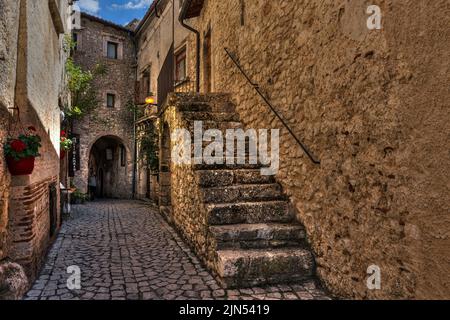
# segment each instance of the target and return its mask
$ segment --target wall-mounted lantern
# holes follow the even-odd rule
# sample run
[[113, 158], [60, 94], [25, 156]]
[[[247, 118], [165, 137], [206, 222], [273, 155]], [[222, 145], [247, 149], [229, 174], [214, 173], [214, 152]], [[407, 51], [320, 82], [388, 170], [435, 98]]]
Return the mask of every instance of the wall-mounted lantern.
[[158, 110], [158, 105], [156, 102], [156, 98], [152, 95], [150, 96], [148, 96], [145, 100], [147, 106], [146, 115], [151, 116], [153, 116], [157, 114]]
[[150, 106], [157, 106], [155, 97], [153, 96], [149, 96], [145, 99], [145, 103]]

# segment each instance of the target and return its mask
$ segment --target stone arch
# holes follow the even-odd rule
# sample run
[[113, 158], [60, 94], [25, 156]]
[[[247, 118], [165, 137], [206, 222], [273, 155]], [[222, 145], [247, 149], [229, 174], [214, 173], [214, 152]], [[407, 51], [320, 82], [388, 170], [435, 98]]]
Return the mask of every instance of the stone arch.
[[131, 162], [132, 158], [132, 154], [130, 146], [125, 142], [127, 140], [125, 139], [124, 139], [118, 135], [110, 133], [101, 133], [103, 134], [98, 134], [94, 139], [93, 138], [89, 144], [87, 149], [90, 151], [95, 143], [101, 139], [106, 137], [110, 137], [116, 139], [122, 143], [125, 147], [128, 155], [130, 156], [129, 159]]
[[[76, 175], [74, 180], [75, 184], [79, 190], [85, 193], [88, 193], [88, 180], [92, 163], [93, 163], [93, 151], [102, 140], [109, 141], [114, 141], [117, 143], [113, 147], [113, 163], [110, 169], [112, 170], [116, 167], [116, 171], [109, 171], [109, 175], [120, 175], [122, 179], [114, 179], [114, 184], [105, 189], [105, 184], [103, 184], [103, 196], [115, 198], [132, 198], [132, 187], [133, 165], [133, 150], [127, 142], [127, 140], [118, 135], [111, 133], [105, 132], [95, 136], [80, 152], [81, 163], [80, 166], [80, 170]], [[125, 165], [122, 167], [121, 160], [121, 154], [119, 148], [123, 146], [125, 153]], [[96, 167], [95, 174], [99, 175], [99, 167]], [[105, 165], [102, 170], [107, 174], [106, 167]], [[105, 148], [108, 144], [107, 142], [103, 144]], [[114, 193], [112, 191], [114, 187]]]

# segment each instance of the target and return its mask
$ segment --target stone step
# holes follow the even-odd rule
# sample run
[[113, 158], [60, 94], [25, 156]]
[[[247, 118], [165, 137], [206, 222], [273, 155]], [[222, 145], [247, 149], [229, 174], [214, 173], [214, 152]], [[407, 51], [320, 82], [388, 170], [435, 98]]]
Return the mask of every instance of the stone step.
[[291, 224], [269, 223], [267, 224], [247, 224], [216, 226], [212, 226], [209, 228], [213, 235], [216, 241], [218, 250], [231, 249], [255, 249], [300, 246], [304, 245], [306, 238], [306, 233], [304, 227], [298, 224]]
[[[209, 164], [204, 163], [200, 164], [194, 164], [193, 166], [194, 170], [207, 171], [229, 170], [254, 170], [261, 169], [263, 165], [257, 164], [236, 164], [238, 163], [232, 164]], [[261, 174], [261, 170], [258, 170], [259, 174]]]
[[230, 288], [239, 287], [239, 288], [272, 284], [290, 283], [302, 281], [313, 277], [315, 267], [313, 255], [307, 249], [293, 248], [282, 248], [284, 249], [242, 250], [221, 250], [217, 252], [217, 267], [216, 272], [223, 284]]
[[[227, 130], [229, 130], [244, 129], [243, 125], [241, 122], [233, 121], [227, 121], [219, 122], [208, 120], [206, 121], [202, 121], [202, 126], [203, 134], [208, 130], [219, 130], [222, 134], [223, 139], [225, 140], [226, 138], [226, 134]], [[192, 138], [194, 135], [194, 122], [197, 120], [187, 120], [188, 124], [187, 128], [191, 134]]]
[[206, 203], [224, 203], [243, 202], [248, 201], [253, 202], [275, 200], [287, 200], [287, 197], [282, 194], [281, 186], [277, 183], [273, 184], [266, 184], [244, 185], [236, 185], [224, 187], [202, 188], [203, 200]]
[[212, 112], [184, 112], [183, 114], [185, 119], [189, 121], [204, 121], [225, 122], [240, 122], [240, 119], [239, 114], [235, 113], [228, 113], [220, 112], [222, 113]]
[[[256, 157], [247, 155], [243, 157], [239, 154], [234, 155], [231, 159], [233, 163], [227, 164], [228, 156], [225, 155], [221, 156], [216, 156], [214, 155], [210, 156], [205, 154], [198, 159], [192, 151], [191, 158], [191, 162], [194, 166], [194, 170], [213, 170], [211, 171], [223, 170], [256, 169], [260, 169], [264, 167]], [[195, 164], [200, 162], [202, 164]], [[253, 164], [256, 160], [256, 164]], [[261, 169], [259, 172], [261, 173]]]
[[201, 170], [197, 171], [197, 180], [200, 187], [223, 187], [235, 185], [262, 184], [273, 184], [275, 180], [274, 176], [266, 176], [262, 175], [260, 170], [248, 169], [238, 170]]
[[215, 102], [193, 102], [183, 103], [179, 104], [179, 110], [182, 112], [206, 112], [227, 113], [235, 113], [236, 111], [235, 106], [228, 102], [223, 102], [217, 101]]
[[247, 202], [228, 204], [210, 204], [206, 205], [208, 220], [209, 225], [224, 225], [235, 224], [258, 223], [266, 223], [270, 222], [287, 223], [293, 221], [294, 216], [287, 201], [268, 201], [264, 202]]

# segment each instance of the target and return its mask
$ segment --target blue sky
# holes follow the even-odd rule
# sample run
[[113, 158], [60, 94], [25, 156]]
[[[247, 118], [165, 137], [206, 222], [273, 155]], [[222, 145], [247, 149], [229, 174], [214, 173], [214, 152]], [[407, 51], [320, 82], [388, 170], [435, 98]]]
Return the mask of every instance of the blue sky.
[[121, 25], [126, 24], [135, 18], [142, 19], [153, 0], [79, 0], [77, 3], [81, 10], [82, 11], [94, 15]]

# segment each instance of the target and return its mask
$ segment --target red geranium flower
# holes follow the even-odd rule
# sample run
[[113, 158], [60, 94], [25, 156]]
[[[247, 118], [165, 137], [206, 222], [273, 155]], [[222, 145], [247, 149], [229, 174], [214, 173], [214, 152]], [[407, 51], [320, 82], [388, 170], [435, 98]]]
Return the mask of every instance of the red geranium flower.
[[17, 139], [10, 142], [11, 149], [12, 148], [15, 152], [23, 152], [27, 147], [25, 143], [22, 141]]
[[34, 126], [30, 126], [29, 128], [28, 126], [28, 130], [36, 132], [36, 128]]
[[62, 137], [66, 136], [66, 133], [63, 129], [61, 132], [61, 136], [64, 136]]

